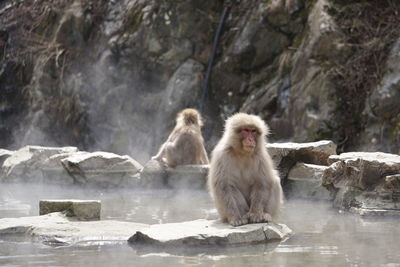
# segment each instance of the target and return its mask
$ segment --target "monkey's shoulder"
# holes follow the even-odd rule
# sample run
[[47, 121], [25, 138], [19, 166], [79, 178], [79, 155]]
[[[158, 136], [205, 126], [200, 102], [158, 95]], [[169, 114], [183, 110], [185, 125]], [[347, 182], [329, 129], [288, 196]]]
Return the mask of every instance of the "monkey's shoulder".
[[184, 138], [188, 137], [193, 138], [197, 138], [201, 137], [201, 133], [200, 130], [199, 130], [194, 127], [182, 127], [184, 128], [177, 129], [171, 134], [174, 140], [175, 139], [180, 137], [184, 137]]

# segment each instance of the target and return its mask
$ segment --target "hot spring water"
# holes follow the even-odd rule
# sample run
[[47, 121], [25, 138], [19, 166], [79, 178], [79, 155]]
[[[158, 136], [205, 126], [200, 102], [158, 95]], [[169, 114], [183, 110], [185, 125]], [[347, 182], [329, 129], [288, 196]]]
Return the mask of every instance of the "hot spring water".
[[[363, 219], [357, 216], [341, 213], [331, 208], [331, 203], [299, 200], [288, 200], [283, 209], [281, 221], [293, 229], [296, 234], [284, 242], [264, 245], [252, 245], [224, 248], [177, 249], [172, 251], [165, 251], [154, 248], [137, 248], [129, 246], [126, 242], [88, 245], [84, 246], [53, 247], [25, 240], [0, 239], [0, 265], [13, 266], [173, 266], [181, 265], [188, 266], [253, 266], [258, 265], [267, 266], [400, 266], [400, 228], [398, 219]], [[217, 213], [206, 191], [172, 191], [168, 190], [128, 191], [113, 189], [103, 190], [66, 188], [32, 185], [8, 185], [2, 184], [0, 188], [0, 218], [30, 216], [37, 216], [39, 199], [61, 199], [65, 198], [88, 199], [100, 199], [102, 203], [102, 219], [121, 220], [151, 224], [177, 222], [201, 219], [217, 219]]]

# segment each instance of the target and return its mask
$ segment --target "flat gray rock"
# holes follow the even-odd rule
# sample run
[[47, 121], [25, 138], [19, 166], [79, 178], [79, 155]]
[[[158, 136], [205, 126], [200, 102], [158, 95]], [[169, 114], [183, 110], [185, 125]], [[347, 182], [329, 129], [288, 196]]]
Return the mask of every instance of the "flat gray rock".
[[390, 166], [397, 166], [400, 170], [400, 156], [395, 154], [386, 153], [380, 152], [346, 152], [348, 153], [343, 153], [339, 155], [331, 155], [328, 160], [328, 163], [331, 164], [338, 161], [355, 160], [359, 159], [370, 163], [377, 163], [384, 164]]
[[253, 224], [249, 224], [237, 227], [215, 220], [206, 220], [202, 219], [188, 222], [150, 225], [152, 226], [139, 231], [129, 238], [128, 242], [134, 245], [154, 245], [171, 246], [190, 245], [194, 246], [199, 245], [231, 245], [261, 243], [266, 243], [272, 241], [280, 241], [285, 239], [291, 235], [293, 231], [283, 224], [267, 223]]
[[64, 167], [73, 178], [76, 184], [85, 184], [107, 187], [112, 186], [117, 187], [121, 186], [123, 187], [127, 185], [134, 186], [139, 183], [139, 177], [138, 179], [139, 172], [143, 167], [142, 165], [127, 155], [121, 156], [113, 153], [105, 152], [79, 152], [68, 156], [68, 157], [61, 159], [61, 162]]
[[267, 149], [279, 172], [282, 180], [286, 180], [289, 172], [292, 167], [298, 162], [310, 164], [321, 165], [327, 166], [329, 156], [336, 155], [336, 145], [333, 141], [326, 140], [316, 142], [300, 143], [286, 142], [288, 143], [271, 143], [267, 144]]
[[14, 218], [8, 218], [0, 219], [0, 239], [23, 235], [36, 241], [52, 245], [74, 245], [124, 241], [137, 232], [149, 227], [145, 224], [110, 220], [94, 221], [79, 221], [66, 217], [64, 214], [56, 212], [41, 216]]
[[327, 165], [327, 161], [328, 157], [332, 155], [336, 155], [336, 150], [337, 146], [333, 141], [327, 140], [317, 141], [319, 142], [296, 143], [292, 142], [280, 143], [271, 143], [267, 144], [267, 148], [270, 155], [278, 166], [285, 157], [292, 157], [295, 162], [299, 162], [298, 161], [306, 163], [322, 165]]

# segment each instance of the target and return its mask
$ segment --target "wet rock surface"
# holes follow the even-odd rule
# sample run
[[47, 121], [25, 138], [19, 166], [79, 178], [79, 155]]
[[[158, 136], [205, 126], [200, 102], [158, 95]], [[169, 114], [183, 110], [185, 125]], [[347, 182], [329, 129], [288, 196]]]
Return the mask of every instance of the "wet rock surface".
[[148, 225], [144, 224], [111, 220], [89, 221], [81, 221], [76, 217], [67, 217], [64, 213], [56, 212], [45, 215], [29, 217], [11, 218], [0, 219], [0, 240], [8, 238], [21, 236], [31, 239], [36, 242], [42, 242], [48, 245], [80, 245], [102, 243], [122, 242], [127, 241], [134, 246], [141, 245], [183, 246], [191, 246], [206, 245], [210, 246], [233, 245], [246, 245], [259, 243], [276, 242], [282, 241], [290, 237], [293, 233], [286, 225], [282, 224], [269, 223], [257, 224], [250, 224], [238, 227], [233, 227], [228, 224], [210, 220], [200, 220], [176, 223]]
[[292, 231], [285, 225], [272, 223], [253, 224], [249, 224], [237, 227], [234, 227], [228, 224], [213, 220], [196, 220], [188, 222], [152, 225], [148, 228], [137, 232], [129, 238], [128, 242], [134, 246], [139, 245], [181, 246], [217, 245], [242, 245], [258, 243], [265, 243], [275, 241], [281, 241], [292, 235]]
[[61, 213], [56, 212], [41, 216], [14, 218], [10, 218], [0, 219], [0, 239], [17, 235], [32, 239], [33, 241], [42, 242], [49, 245], [76, 245], [92, 243], [96, 243], [118, 242], [125, 241], [137, 231], [142, 230], [149, 226], [145, 224], [110, 220], [96, 221], [79, 221], [74, 218], [68, 217]]

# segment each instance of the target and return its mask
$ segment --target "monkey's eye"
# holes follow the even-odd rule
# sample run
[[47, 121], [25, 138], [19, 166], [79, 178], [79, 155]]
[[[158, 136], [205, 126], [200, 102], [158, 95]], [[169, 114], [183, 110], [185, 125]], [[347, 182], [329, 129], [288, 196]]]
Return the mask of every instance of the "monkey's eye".
[[257, 129], [249, 128], [245, 128], [241, 130], [246, 133], [251, 133], [253, 135], [258, 134], [258, 133]]

